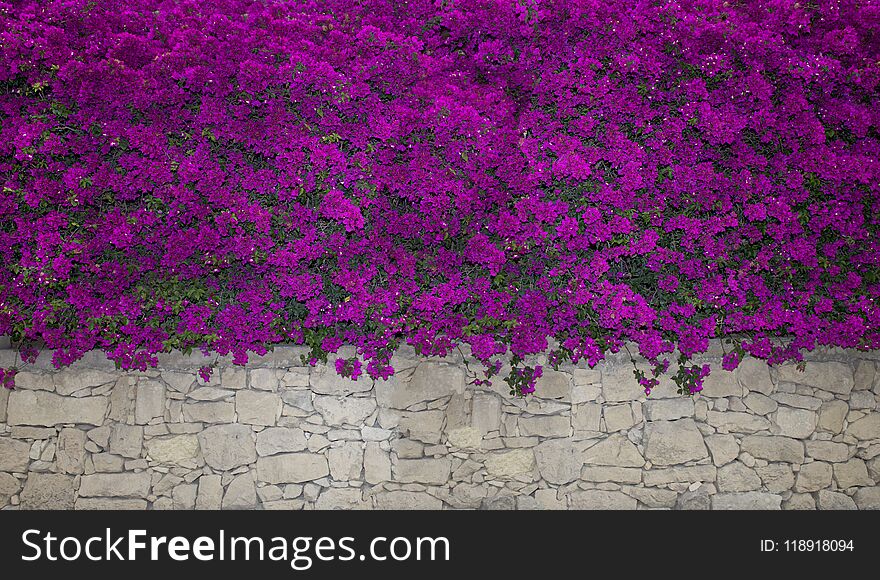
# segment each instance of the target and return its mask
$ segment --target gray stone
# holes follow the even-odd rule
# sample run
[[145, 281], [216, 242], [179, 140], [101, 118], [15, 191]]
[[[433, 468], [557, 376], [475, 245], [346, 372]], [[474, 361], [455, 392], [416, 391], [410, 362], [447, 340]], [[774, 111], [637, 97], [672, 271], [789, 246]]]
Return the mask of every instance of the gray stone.
[[424, 361], [417, 365], [410, 380], [406, 382], [401, 380], [380, 381], [376, 383], [376, 398], [380, 406], [390, 408], [405, 409], [415, 404], [430, 401], [449, 396], [455, 393], [463, 393], [465, 385], [465, 376], [464, 369], [458, 366], [440, 362]]
[[191, 510], [195, 509], [197, 494], [197, 484], [180, 484], [172, 490], [173, 509], [178, 510]]
[[211, 426], [198, 435], [199, 444], [204, 458], [207, 465], [217, 470], [226, 471], [245, 465], [253, 463], [256, 459], [257, 454], [252, 431], [249, 427], [237, 424]]
[[815, 411], [819, 409], [823, 403], [822, 399], [815, 397], [792, 393], [780, 392], [782, 393], [775, 393], [772, 398], [775, 402], [791, 407]]
[[863, 441], [865, 440], [880, 439], [880, 413], [873, 412], [851, 423], [846, 429], [846, 434]]
[[284, 483], [301, 483], [322, 478], [330, 474], [327, 458], [322, 455], [305, 452], [290, 453], [258, 458], [256, 465], [257, 480], [275, 484]]
[[874, 394], [870, 391], [855, 391], [850, 395], [849, 404], [849, 408], [868, 411], [875, 409], [877, 405], [876, 403]]
[[500, 429], [501, 415], [501, 398], [494, 394], [483, 392], [479, 392], [474, 395], [472, 406], [472, 421], [471, 426], [480, 431], [481, 435], [486, 435], [488, 432]]
[[75, 507], [76, 510], [123, 510], [134, 511], [147, 509], [147, 501], [143, 499], [123, 498], [87, 498], [81, 497], [76, 500]]
[[783, 510], [794, 510], [801, 511], [816, 510], [816, 503], [812, 496], [808, 494], [799, 494], [795, 493], [787, 500], [783, 504]]
[[56, 447], [56, 460], [59, 472], [76, 475], [83, 473], [84, 467], [86, 435], [84, 431], [73, 428], [63, 428], [59, 435]]
[[678, 493], [674, 491], [656, 488], [629, 487], [625, 487], [621, 490], [628, 495], [635, 498], [642, 504], [649, 508], [658, 508], [671, 509], [675, 507], [678, 497]]
[[198, 481], [198, 491], [195, 504], [195, 509], [200, 510], [218, 510], [222, 508], [223, 489], [221, 476], [217, 475], [202, 475]]
[[393, 469], [395, 479], [403, 483], [445, 484], [449, 480], [451, 469], [451, 462], [447, 459], [411, 459], [407, 460], [398, 460]]
[[441, 500], [423, 492], [397, 491], [387, 491], [379, 493], [375, 496], [376, 504], [377, 508], [383, 510], [438, 510], [442, 508], [443, 504]]
[[825, 461], [834, 463], [847, 461], [851, 455], [849, 447], [842, 443], [837, 443], [829, 441], [811, 440], [805, 441], [806, 447], [806, 451], [809, 456], [817, 460]]
[[832, 470], [831, 465], [823, 462], [814, 462], [802, 465], [797, 475], [794, 491], [804, 493], [815, 492], [830, 486], [832, 478]]
[[69, 395], [82, 390], [97, 387], [114, 382], [117, 378], [116, 374], [94, 369], [90, 369], [76, 370], [69, 369], [58, 373], [54, 377], [55, 391], [61, 395]]
[[677, 421], [659, 421], [648, 423], [645, 428], [645, 459], [656, 465], [663, 466], [679, 464], [702, 459], [709, 455], [701, 433], [692, 419], [682, 419]]
[[66, 475], [47, 473], [33, 473], [29, 474], [23, 490], [20, 495], [21, 509], [38, 510], [48, 510], [52, 509], [63, 510], [74, 509], [74, 477]]
[[196, 380], [196, 375], [188, 372], [162, 371], [161, 377], [164, 382], [174, 390], [180, 393], [185, 394], [189, 392]]
[[642, 470], [638, 468], [627, 468], [604, 466], [584, 466], [582, 470], [580, 479], [585, 481], [598, 483], [609, 482], [637, 484], [641, 482]]
[[125, 458], [109, 453], [98, 453], [91, 456], [92, 463], [96, 472], [121, 472], [124, 468]]
[[363, 493], [360, 489], [354, 488], [330, 488], [323, 491], [315, 503], [315, 509], [322, 510], [368, 510], [372, 509], [372, 502], [363, 497]]
[[749, 356], [743, 359], [735, 371], [736, 376], [739, 380], [740, 384], [752, 392], [757, 392], [766, 395], [771, 394], [774, 388], [771, 380], [769, 368], [766, 362]]
[[763, 485], [770, 493], [781, 493], [791, 489], [795, 481], [794, 474], [791, 467], [787, 464], [772, 463], [762, 467], [756, 467], [755, 470], [761, 479]]
[[145, 498], [149, 495], [151, 483], [151, 476], [145, 472], [139, 473], [102, 473], [82, 476], [78, 495], [82, 497], [126, 497]]
[[871, 486], [875, 485], [874, 480], [868, 474], [865, 462], [860, 459], [854, 458], [846, 462], [834, 464], [834, 477], [839, 489], [846, 489], [857, 486]]
[[521, 474], [531, 473], [536, 465], [533, 449], [516, 449], [506, 452], [492, 455], [488, 457], [485, 462], [488, 474], [494, 477], [512, 477]]
[[872, 361], [860, 360], [855, 367], [853, 391], [870, 390], [875, 382], [876, 370], [875, 365]]
[[254, 389], [268, 391], [276, 391], [279, 386], [279, 379], [278, 375], [279, 371], [276, 369], [253, 369], [250, 373], [250, 386]]
[[[329, 365], [320, 365], [311, 370], [310, 384], [314, 393], [336, 395], [340, 396], [370, 391], [373, 387], [373, 381], [365, 372], [355, 381], [337, 374], [332, 361]], [[388, 381], [380, 381], [376, 383], [378, 389], [388, 387], [389, 383], [397, 382], [392, 376]]]
[[823, 404], [819, 411], [819, 417], [817, 427], [822, 430], [829, 431], [833, 433], [840, 433], [843, 429], [845, 419], [849, 410], [848, 405], [843, 401], [835, 399]]
[[873, 487], [864, 487], [857, 490], [853, 497], [854, 501], [860, 510], [880, 510], [880, 486]]
[[837, 362], [815, 362], [809, 361], [804, 364], [804, 372], [799, 371], [797, 363], [788, 363], [781, 365], [777, 368], [778, 380], [806, 385], [839, 394], [847, 395], [852, 391], [854, 384], [853, 372], [849, 365]]
[[713, 365], [712, 372], [704, 379], [703, 388], [700, 394], [706, 397], [718, 398], [735, 396], [740, 397], [744, 395], [743, 389], [740, 385], [737, 380], [736, 374]]
[[7, 420], [7, 406], [8, 404], [9, 390], [4, 388], [0, 388], [0, 423], [5, 423]]
[[689, 397], [679, 397], [681, 398], [659, 399], [649, 400], [645, 402], [643, 406], [645, 419], [649, 421], [671, 421], [684, 418], [693, 417], [695, 413], [695, 407], [694, 400]]
[[535, 390], [533, 396], [538, 398], [551, 399], [568, 402], [571, 402], [572, 384], [570, 376], [566, 373], [552, 370], [544, 370], [542, 376], [536, 381]]
[[132, 426], [120, 424], [113, 425], [109, 441], [109, 449], [111, 453], [129, 458], [139, 458], [141, 454], [143, 439], [143, 427], [139, 426]]
[[675, 508], [676, 510], [699, 511], [706, 511], [711, 509], [711, 498], [704, 485], [694, 491], [689, 490], [684, 492], [677, 497]]
[[229, 483], [223, 496], [222, 505], [222, 509], [254, 509], [257, 504], [257, 498], [253, 472], [248, 472], [238, 476]]
[[380, 483], [391, 480], [391, 462], [388, 453], [382, 449], [378, 443], [368, 442], [365, 447], [364, 456], [364, 470], [365, 480], [369, 483], [374, 485]]
[[10, 425], [24, 425], [53, 426], [59, 424], [87, 424], [97, 426], [102, 424], [108, 408], [108, 398], [103, 396], [95, 396], [78, 398], [70, 397], [63, 397], [52, 393], [41, 391], [14, 390], [9, 394], [7, 420]]
[[20, 481], [10, 474], [0, 472], [0, 509], [8, 505], [11, 498], [18, 493], [21, 488]]
[[608, 437], [584, 451], [582, 455], [583, 463], [591, 465], [602, 465], [624, 467], [641, 467], [645, 464], [645, 460], [634, 444], [621, 434], [615, 434]]
[[571, 509], [584, 510], [635, 510], [638, 504], [637, 500], [619, 491], [585, 490], [573, 492], [569, 495]]
[[561, 485], [574, 481], [580, 476], [584, 462], [583, 452], [585, 446], [567, 439], [555, 439], [542, 442], [534, 448], [534, 454], [538, 470], [542, 478], [550, 484]]
[[680, 466], [664, 469], [654, 469], [643, 471], [643, 481], [646, 486], [659, 486], [677, 483], [687, 483], [706, 482], [715, 481], [717, 476], [717, 468], [713, 465], [696, 465], [692, 466]]
[[327, 453], [329, 464], [330, 474], [333, 479], [340, 481], [360, 480], [363, 467], [364, 453], [360, 443], [349, 441], [338, 447], [331, 448]]
[[575, 431], [599, 431], [602, 411], [602, 406], [597, 403], [583, 403], [576, 406], [571, 418], [572, 426]]
[[611, 366], [602, 372], [602, 391], [607, 402], [628, 402], [642, 398], [645, 396], [644, 390], [634, 376], [632, 366]]
[[445, 412], [437, 410], [432, 411], [410, 412], [405, 413], [401, 416], [398, 427], [401, 433], [421, 442], [431, 444], [439, 444], [441, 437], [443, 424], [445, 419]]
[[239, 422], [244, 424], [266, 426], [273, 426], [281, 413], [282, 403], [280, 396], [271, 392], [241, 390], [235, 394], [235, 406]]
[[5, 438], [0, 438], [0, 471], [5, 472], [26, 472], [29, 464], [29, 454], [31, 446], [28, 442]]
[[626, 404], [622, 405], [605, 406], [603, 413], [605, 421], [605, 428], [607, 432], [614, 432], [628, 429], [634, 425], [636, 421], [630, 405]]
[[818, 508], [821, 510], [854, 510], [858, 509], [852, 498], [842, 493], [825, 490], [818, 491]]
[[791, 438], [776, 436], [761, 436], [755, 435], [745, 437], [741, 444], [741, 450], [757, 458], [769, 461], [778, 461], [799, 464], [804, 463], [804, 445], [801, 441]]
[[182, 408], [185, 420], [189, 422], [215, 423], [230, 423], [234, 421], [235, 415], [235, 405], [231, 402], [201, 402], [199, 403], [185, 403]]
[[279, 427], [274, 427], [261, 430], [256, 437], [256, 452], [261, 456], [276, 455], [274, 454], [302, 451], [308, 447], [308, 442], [303, 431], [297, 428]]
[[135, 423], [142, 425], [149, 423], [152, 419], [163, 417], [165, 412], [165, 388], [163, 384], [156, 382], [140, 382], [136, 388], [135, 411]]
[[177, 465], [197, 457], [200, 449], [199, 442], [197, 436], [190, 434], [185, 434], [166, 437], [154, 438], [147, 441], [145, 445], [147, 457], [152, 460], [162, 464], [170, 464]]
[[326, 425], [341, 425], [346, 424], [360, 426], [376, 409], [376, 402], [371, 398], [346, 397], [342, 399], [330, 396], [316, 396], [313, 403], [315, 408], [322, 416]]
[[205, 387], [200, 387], [188, 393], [187, 398], [202, 402], [212, 402], [221, 401], [234, 395], [237, 391], [229, 389], [224, 389], [211, 386], [203, 386]]
[[758, 416], [742, 412], [727, 411], [723, 412], [715, 411], [708, 411], [707, 416], [707, 422], [712, 426], [729, 432], [746, 433], [754, 433], [765, 430], [769, 430], [771, 425], [769, 421], [763, 417]]
[[465, 449], [480, 449], [483, 438], [479, 430], [472, 427], [464, 427], [456, 429], [447, 432], [447, 444], [454, 448]]
[[719, 467], [727, 464], [734, 460], [739, 455], [740, 449], [739, 445], [734, 437], [728, 434], [718, 434], [714, 435], [710, 435], [705, 438], [705, 442], [712, 456], [714, 464]]
[[15, 384], [16, 390], [37, 390], [54, 391], [55, 388], [53, 375], [44, 373], [37, 373], [26, 371], [18, 371], [15, 377]]
[[778, 408], [778, 404], [775, 400], [760, 393], [750, 393], [743, 401], [746, 407], [755, 413], [761, 415], [766, 415], [772, 413]]
[[712, 496], [711, 504], [713, 510], [781, 510], [781, 496], [762, 492], [750, 491], [751, 492], [733, 493], [720, 493]]
[[518, 421], [519, 435], [524, 436], [561, 437], [567, 437], [571, 435], [571, 420], [569, 416], [552, 415], [548, 416], [519, 417]]
[[780, 435], [800, 439], [808, 438], [815, 431], [818, 421], [818, 415], [814, 411], [784, 407], [779, 407], [775, 416], [775, 422], [780, 428]]
[[721, 492], [744, 492], [758, 490], [762, 484], [761, 480], [757, 473], [752, 469], [739, 462], [733, 462], [719, 469], [717, 473], [718, 489]]

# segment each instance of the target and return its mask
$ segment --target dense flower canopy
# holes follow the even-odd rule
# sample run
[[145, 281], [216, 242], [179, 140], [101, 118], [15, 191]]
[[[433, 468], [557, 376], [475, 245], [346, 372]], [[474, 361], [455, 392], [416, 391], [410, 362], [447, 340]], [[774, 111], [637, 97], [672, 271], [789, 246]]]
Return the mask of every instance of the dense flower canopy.
[[[316, 360], [346, 344], [357, 346], [359, 358], [335, 361], [340, 374], [388, 377], [392, 351], [406, 341], [424, 354], [442, 354], [463, 343], [493, 372], [512, 356], [514, 390], [528, 391], [541, 369], [516, 365], [551, 346], [550, 361], [585, 360], [591, 365], [631, 341], [662, 372], [676, 348], [683, 362], [720, 336], [738, 337], [724, 363], [728, 369], [748, 354], [778, 362], [819, 345], [880, 348], [880, 93], [880, 5], [869, 0], [641, 1], [592, 0], [276, 1], [0, 1], [0, 334], [10, 334], [27, 359], [38, 342], [53, 350], [56, 365], [67, 365], [91, 349], [102, 349], [124, 368], [147, 368], [163, 350], [196, 348], [233, 356], [238, 364], [282, 341], [307, 344]], [[680, 365], [679, 380], [693, 392], [707, 369]]]

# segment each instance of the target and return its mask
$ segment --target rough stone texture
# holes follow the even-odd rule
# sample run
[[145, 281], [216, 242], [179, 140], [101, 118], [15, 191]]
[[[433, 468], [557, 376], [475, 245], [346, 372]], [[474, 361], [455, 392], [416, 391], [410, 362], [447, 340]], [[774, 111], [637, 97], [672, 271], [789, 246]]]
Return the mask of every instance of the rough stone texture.
[[720, 493], [712, 496], [711, 505], [713, 510], [781, 510], [781, 496], [773, 494], [751, 491], [753, 492], [731, 493]]
[[7, 414], [8, 425], [27, 425], [50, 426], [65, 423], [87, 424], [94, 426], [102, 425], [108, 408], [108, 398], [103, 396], [77, 398], [71, 397], [64, 397], [51, 393], [39, 391], [15, 390], [9, 396]]
[[199, 442], [205, 461], [210, 467], [222, 471], [230, 470], [240, 466], [252, 463], [256, 460], [256, 450], [252, 430], [246, 426], [235, 424], [211, 426], [199, 434]]
[[777, 375], [779, 381], [791, 382], [805, 385], [841, 395], [848, 395], [854, 386], [854, 378], [852, 368], [845, 362], [811, 362], [805, 362], [803, 373], [798, 369], [798, 365], [794, 363], [788, 363], [778, 366]]
[[291, 453], [259, 458], [256, 464], [257, 481], [275, 484], [284, 483], [301, 483], [318, 479], [330, 474], [328, 459], [324, 455], [313, 453], [301, 452], [303, 453]]
[[656, 465], [668, 466], [698, 460], [708, 456], [708, 451], [704, 443], [703, 436], [692, 419], [682, 419], [677, 421], [661, 421], [649, 423], [645, 428], [645, 459]]
[[35, 472], [29, 474], [20, 498], [22, 509], [73, 509], [75, 499], [74, 478], [68, 475]]
[[337, 378], [330, 365], [298, 366], [302, 349], [281, 347], [243, 368], [222, 361], [208, 384], [195, 377], [199, 363], [178, 355], [162, 356], [160, 368], [141, 373], [115, 372], [95, 356], [62, 371], [40, 363], [22, 370], [16, 391], [0, 390], [0, 509], [845, 509], [880, 509], [880, 383], [875, 354], [838, 350], [806, 355], [806, 372], [800, 373], [793, 364], [773, 368], [747, 357], [733, 374], [722, 371], [715, 353], [705, 355], [714, 372], [702, 395], [679, 397], [668, 378], [647, 397], [634, 380], [629, 359], [611, 357], [594, 369], [546, 369], [534, 396], [522, 400], [509, 397], [503, 385], [470, 386], [460, 357], [420, 359], [411, 354], [395, 354], [396, 373], [389, 382]]
[[775, 420], [780, 429], [780, 435], [786, 436], [799, 439], [804, 439], [810, 436], [815, 430], [819, 418], [815, 412], [803, 409], [784, 407], [779, 407], [776, 415]]

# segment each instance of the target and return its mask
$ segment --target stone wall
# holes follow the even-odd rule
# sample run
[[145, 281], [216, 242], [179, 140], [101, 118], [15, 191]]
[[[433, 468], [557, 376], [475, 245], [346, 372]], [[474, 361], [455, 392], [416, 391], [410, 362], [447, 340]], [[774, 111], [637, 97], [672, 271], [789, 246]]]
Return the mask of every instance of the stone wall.
[[[0, 507], [7, 509], [71, 508], [192, 509], [441, 509], [649, 509], [877, 509], [880, 505], [880, 367], [880, 353], [827, 350], [810, 355], [803, 373], [793, 364], [773, 368], [748, 360], [734, 373], [716, 371], [699, 397], [680, 397], [667, 381], [646, 398], [635, 383], [629, 358], [616, 356], [594, 369], [570, 367], [560, 372], [546, 370], [534, 397], [510, 398], [502, 381], [488, 389], [468, 385], [469, 370], [460, 356], [426, 360], [402, 353], [393, 362], [400, 372], [389, 382], [341, 379], [328, 367], [301, 366], [299, 348], [281, 348], [240, 368], [222, 361], [209, 384], [195, 378], [203, 356], [163, 355], [160, 367], [146, 372], [120, 372], [97, 352], [64, 371], [53, 370], [45, 354], [18, 374], [16, 391], [0, 390]], [[14, 352], [0, 349], [0, 367], [14, 363]], [[707, 359], [718, 367], [719, 343]]]

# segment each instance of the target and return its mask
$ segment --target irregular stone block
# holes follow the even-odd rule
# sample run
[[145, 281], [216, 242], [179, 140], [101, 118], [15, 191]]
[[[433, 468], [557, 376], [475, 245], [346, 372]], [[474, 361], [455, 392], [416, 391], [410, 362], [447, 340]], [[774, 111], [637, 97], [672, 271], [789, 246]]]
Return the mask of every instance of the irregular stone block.
[[221, 471], [228, 471], [244, 465], [250, 464], [257, 460], [257, 456], [252, 429], [244, 425], [234, 424], [210, 426], [198, 435], [199, 444], [204, 458], [207, 465]]
[[804, 463], [804, 445], [801, 441], [791, 438], [775, 436], [755, 436], [744, 437], [740, 448], [754, 457], [770, 461], [776, 461], [799, 464]]
[[7, 420], [10, 425], [22, 425], [53, 426], [59, 424], [87, 424], [97, 426], [102, 425], [108, 408], [108, 397], [100, 396], [85, 397], [77, 398], [60, 396], [49, 392], [39, 391], [14, 390], [9, 394]]
[[74, 509], [74, 477], [66, 475], [47, 473], [29, 473], [24, 489], [20, 495], [20, 508], [28, 510], [48, 510], [52, 509], [63, 510]]
[[656, 465], [662, 466], [679, 464], [704, 458], [708, 456], [708, 451], [704, 443], [703, 436], [692, 419], [683, 419], [676, 421], [659, 421], [648, 423], [645, 428], [645, 458]]
[[151, 475], [145, 472], [139, 473], [104, 473], [82, 476], [79, 491], [79, 497], [128, 497], [145, 498], [149, 495], [151, 483]]
[[22, 473], [27, 471], [28, 465], [30, 460], [29, 456], [31, 444], [23, 441], [2, 437], [0, 440], [0, 471], [5, 472], [17, 472]]
[[305, 452], [283, 454], [258, 458], [256, 466], [257, 480], [273, 484], [286, 483], [301, 483], [321, 478], [330, 474], [327, 458], [322, 455]]
[[713, 510], [781, 510], [781, 496], [773, 494], [751, 491], [752, 492], [732, 493], [720, 493], [712, 496], [711, 503]]
[[852, 369], [849, 365], [837, 362], [817, 362], [809, 361], [804, 364], [804, 372], [798, 371], [798, 363], [788, 363], [780, 365], [777, 369], [779, 381], [783, 381], [801, 384], [821, 389], [837, 394], [847, 395], [852, 391], [854, 384], [854, 377]]
[[199, 441], [197, 436], [190, 434], [185, 434], [168, 437], [156, 438], [151, 439], [146, 442], [147, 457], [152, 460], [164, 464], [178, 465], [186, 461], [191, 460], [197, 457], [200, 449]]
[[487, 457], [485, 463], [488, 474], [494, 477], [511, 477], [521, 474], [531, 473], [535, 466], [535, 457], [532, 449], [517, 449], [493, 455]]

